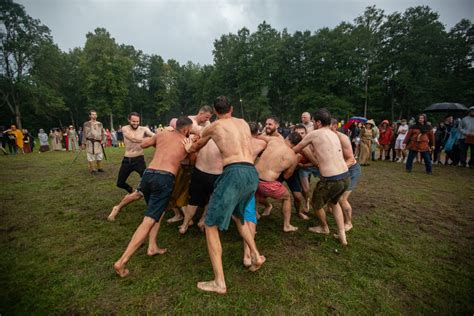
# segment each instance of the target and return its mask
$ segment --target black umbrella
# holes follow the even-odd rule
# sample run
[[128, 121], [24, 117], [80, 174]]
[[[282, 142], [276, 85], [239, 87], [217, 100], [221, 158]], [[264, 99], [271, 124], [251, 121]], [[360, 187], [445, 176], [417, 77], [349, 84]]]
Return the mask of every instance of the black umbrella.
[[469, 109], [468, 108], [461, 104], [457, 103], [450, 103], [447, 102], [443, 103], [435, 103], [424, 109], [425, 112], [441, 112], [460, 111], [466, 111]]

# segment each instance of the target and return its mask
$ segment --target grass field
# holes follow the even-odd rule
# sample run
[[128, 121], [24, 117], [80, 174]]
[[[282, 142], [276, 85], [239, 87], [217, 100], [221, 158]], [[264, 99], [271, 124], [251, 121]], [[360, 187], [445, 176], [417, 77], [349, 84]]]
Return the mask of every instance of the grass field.
[[[158, 244], [169, 249], [165, 256], [146, 257], [146, 246], [139, 249], [128, 265], [132, 274], [123, 279], [117, 277], [111, 267], [125, 248], [133, 232], [142, 219], [145, 205], [142, 200], [125, 208], [113, 224], [105, 220], [112, 206], [120, 200], [125, 192], [114, 186], [122, 155], [122, 149], [108, 150], [109, 159], [105, 164], [106, 174], [88, 175], [84, 154], [71, 166], [74, 154], [61, 152], [0, 157], [2, 186], [0, 193], [0, 271], [0, 315], [32, 314], [324, 314], [474, 314], [474, 169], [434, 166], [433, 176], [424, 175], [422, 165], [416, 165], [412, 174], [405, 173], [402, 163], [376, 162], [364, 168], [360, 184], [351, 196], [354, 213], [354, 229], [348, 235], [349, 246], [343, 250], [334, 238], [312, 234], [306, 229], [317, 221], [314, 217], [308, 222], [293, 216], [292, 223], [300, 228], [296, 233], [283, 234], [280, 206], [277, 202], [271, 216], [260, 221], [256, 240], [260, 250], [267, 258], [266, 264], [256, 273], [247, 272], [242, 265], [242, 243], [233, 223], [228, 232], [221, 235], [228, 294], [222, 297], [196, 290], [196, 282], [209, 279], [213, 276], [204, 236], [193, 226], [184, 237], [178, 234], [177, 224], [164, 224], [158, 236]], [[136, 184], [139, 180], [135, 174], [129, 182]], [[146, 151], [147, 160], [153, 152]], [[330, 216], [332, 229], [335, 225]]]

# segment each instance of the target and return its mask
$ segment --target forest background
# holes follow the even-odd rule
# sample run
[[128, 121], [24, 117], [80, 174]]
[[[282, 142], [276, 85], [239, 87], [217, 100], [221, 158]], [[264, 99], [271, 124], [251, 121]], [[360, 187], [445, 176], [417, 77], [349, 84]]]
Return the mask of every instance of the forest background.
[[236, 33], [225, 34], [214, 41], [213, 65], [202, 65], [191, 62], [182, 65], [172, 58], [166, 61], [158, 54], [146, 54], [133, 46], [117, 42], [107, 30], [99, 27], [86, 34], [84, 46], [62, 52], [52, 38], [50, 29], [40, 21], [28, 15], [23, 6], [10, 0], [0, 0], [0, 125], [7, 126], [11, 124], [31, 129], [59, 127], [71, 124], [77, 127], [87, 120], [87, 114], [90, 109], [98, 110], [99, 118], [108, 128], [124, 124], [128, 113], [135, 110], [141, 114], [143, 124], [155, 125], [167, 123], [170, 118], [195, 113], [201, 105], [211, 104], [217, 95], [227, 95], [234, 106], [234, 115], [250, 121], [262, 120], [270, 114], [275, 114], [283, 121], [296, 122], [302, 112], [326, 106], [338, 119], [345, 119], [353, 115], [362, 115], [378, 120], [387, 118], [393, 120], [414, 116], [432, 103], [445, 101], [462, 103], [467, 106], [474, 106], [474, 26], [471, 20], [463, 19], [449, 30], [439, 21], [439, 14], [426, 6], [411, 7], [402, 12], [388, 14], [374, 6], [369, 7], [351, 23], [342, 22], [335, 27], [289, 33], [286, 29], [276, 30], [264, 20], [253, 33], [244, 26]]

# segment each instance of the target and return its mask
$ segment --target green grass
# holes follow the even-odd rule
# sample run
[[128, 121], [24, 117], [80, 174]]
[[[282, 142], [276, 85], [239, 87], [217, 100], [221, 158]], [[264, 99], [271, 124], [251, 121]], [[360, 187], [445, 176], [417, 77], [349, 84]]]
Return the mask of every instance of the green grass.
[[[416, 165], [412, 174], [405, 173], [402, 163], [377, 162], [364, 168], [360, 184], [350, 198], [354, 211], [354, 230], [348, 234], [349, 246], [344, 250], [333, 238], [312, 234], [306, 229], [317, 221], [313, 217], [308, 223], [293, 216], [292, 221], [301, 230], [290, 234], [283, 233], [280, 206], [277, 202], [271, 216], [259, 222], [256, 244], [268, 260], [260, 271], [252, 273], [242, 268], [242, 243], [234, 226], [221, 236], [228, 294], [221, 297], [196, 290], [196, 282], [213, 277], [204, 236], [193, 226], [184, 237], [178, 234], [177, 226], [164, 223], [158, 237], [158, 244], [169, 249], [166, 255], [150, 258], [145, 255], [146, 246], [139, 249], [128, 264], [132, 274], [122, 280], [113, 273], [112, 264], [122, 253], [135, 229], [142, 219], [145, 206], [143, 199], [125, 208], [113, 224], [105, 220], [112, 206], [120, 200], [125, 192], [114, 186], [121, 159], [122, 149], [108, 150], [109, 159], [105, 164], [106, 174], [88, 175], [84, 154], [71, 166], [74, 154], [61, 152], [0, 157], [2, 186], [0, 193], [0, 249], [2, 256], [0, 267], [0, 314], [141, 314], [145, 313], [184, 314], [423, 314], [472, 314], [474, 310], [474, 248], [474, 171], [466, 168], [434, 166], [434, 176], [424, 175], [422, 165]], [[136, 184], [140, 180], [135, 174], [129, 182]], [[147, 150], [146, 154], [148, 161], [153, 153]]]

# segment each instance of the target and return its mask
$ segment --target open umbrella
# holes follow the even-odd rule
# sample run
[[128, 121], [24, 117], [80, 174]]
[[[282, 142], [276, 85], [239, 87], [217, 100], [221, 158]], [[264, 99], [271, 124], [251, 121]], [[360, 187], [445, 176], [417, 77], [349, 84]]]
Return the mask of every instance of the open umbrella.
[[352, 117], [350, 118], [349, 118], [348, 122], [346, 122], [343, 126], [344, 129], [346, 130], [350, 128], [350, 127], [353, 123], [357, 123], [362, 122], [360, 123], [365, 123], [367, 122], [367, 118], [363, 117]]
[[468, 108], [461, 104], [457, 103], [451, 103], [446, 102], [442, 103], [435, 103], [424, 109], [425, 112], [442, 112], [461, 111], [466, 111], [469, 109]]

